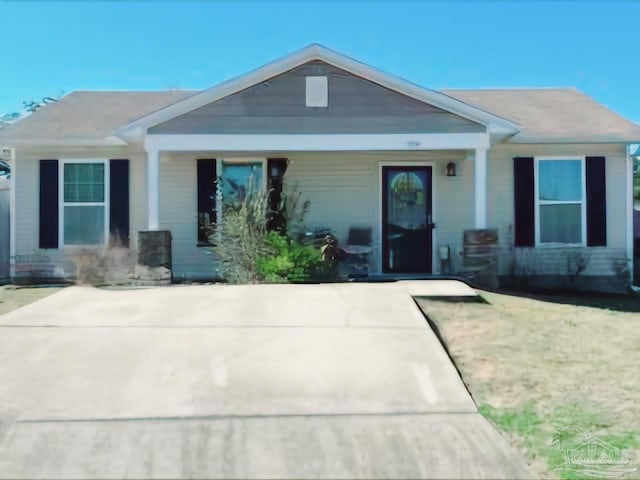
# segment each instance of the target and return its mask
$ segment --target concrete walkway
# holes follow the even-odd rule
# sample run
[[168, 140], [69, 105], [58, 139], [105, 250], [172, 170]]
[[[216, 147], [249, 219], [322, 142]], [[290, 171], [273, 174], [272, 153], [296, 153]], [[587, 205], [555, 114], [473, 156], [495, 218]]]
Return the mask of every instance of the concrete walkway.
[[0, 318], [0, 478], [100, 478], [325, 477], [532, 478], [532, 474], [499, 434], [479, 415], [455, 369], [411, 297], [442, 291], [474, 292], [462, 284], [412, 281], [382, 284], [199, 286], [114, 291], [72, 287]]

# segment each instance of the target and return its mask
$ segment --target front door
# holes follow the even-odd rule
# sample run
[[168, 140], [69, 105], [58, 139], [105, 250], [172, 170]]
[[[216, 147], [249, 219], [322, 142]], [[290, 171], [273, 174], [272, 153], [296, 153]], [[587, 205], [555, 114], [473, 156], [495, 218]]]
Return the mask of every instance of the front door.
[[432, 232], [433, 228], [432, 217], [432, 166], [382, 166], [382, 239], [383, 273], [432, 273]]

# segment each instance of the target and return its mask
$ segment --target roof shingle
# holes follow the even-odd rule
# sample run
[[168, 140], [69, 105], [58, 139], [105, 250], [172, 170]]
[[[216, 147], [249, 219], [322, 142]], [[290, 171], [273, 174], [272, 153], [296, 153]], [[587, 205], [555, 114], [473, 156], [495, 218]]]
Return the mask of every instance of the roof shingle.
[[68, 94], [55, 103], [50, 104], [21, 120], [0, 131], [0, 138], [43, 140], [62, 139], [69, 140], [92, 139], [103, 139], [112, 135], [119, 128], [140, 117], [183, 99], [197, 92], [186, 90], [169, 90], [167, 91], [76, 91]]
[[[551, 88], [547, 89], [509, 89], [441, 90], [445, 94], [521, 125], [521, 131], [508, 141], [523, 143], [640, 143], [640, 126], [622, 117], [574, 88]], [[104, 139], [113, 135], [116, 130], [141, 117], [195, 94], [196, 90], [169, 90], [152, 92], [120, 91], [75, 91], [20, 121], [0, 131], [0, 140], [13, 140], [28, 141]]]
[[522, 130], [510, 140], [520, 143], [551, 143], [560, 142], [599, 143], [634, 142], [640, 140], [640, 126], [624, 118], [575, 88], [539, 88], [537, 89], [508, 89], [442, 90], [443, 93], [508, 119], [520, 125]]

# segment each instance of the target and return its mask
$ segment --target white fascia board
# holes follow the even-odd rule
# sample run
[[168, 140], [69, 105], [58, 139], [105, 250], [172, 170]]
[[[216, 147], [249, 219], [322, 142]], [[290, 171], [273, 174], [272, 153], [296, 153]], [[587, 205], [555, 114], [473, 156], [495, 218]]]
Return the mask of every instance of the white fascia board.
[[5, 142], [9, 145], [16, 147], [18, 146], [23, 147], [91, 147], [128, 146], [127, 142], [114, 136], [98, 139], [23, 139], [17, 138], [13, 139], [9, 138], [5, 140], [0, 139], [0, 143]]
[[355, 134], [333, 135], [211, 135], [175, 135], [167, 134], [145, 136], [145, 149], [161, 151], [240, 151], [244, 152], [291, 151], [363, 151], [412, 150], [454, 150], [484, 148], [490, 148], [489, 134], [484, 133], [455, 133], [451, 134]]
[[512, 134], [519, 132], [519, 126], [515, 123], [466, 103], [440, 92], [421, 87], [317, 44], [313, 44], [296, 52], [267, 64], [244, 75], [236, 77], [149, 114], [119, 129], [115, 134], [121, 138], [126, 138], [137, 129], [145, 130], [153, 126], [265, 81], [310, 61], [320, 60], [402, 94], [430, 104], [486, 126], [491, 129], [500, 127]]
[[631, 141], [630, 139], [592, 136], [584, 137], [556, 137], [536, 136], [525, 136], [517, 135], [517, 136], [506, 139], [505, 142], [515, 144], [623, 144], [636, 143], [640, 140]]

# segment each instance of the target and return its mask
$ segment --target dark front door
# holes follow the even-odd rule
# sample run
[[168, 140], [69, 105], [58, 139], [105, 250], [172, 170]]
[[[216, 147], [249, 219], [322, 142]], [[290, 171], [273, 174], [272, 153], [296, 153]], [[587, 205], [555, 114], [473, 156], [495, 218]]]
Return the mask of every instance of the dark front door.
[[432, 168], [428, 166], [382, 166], [382, 238], [383, 272], [388, 273], [432, 273]]

